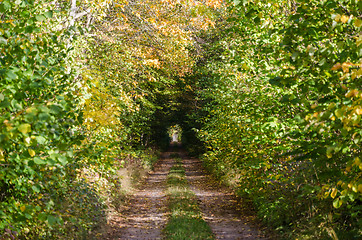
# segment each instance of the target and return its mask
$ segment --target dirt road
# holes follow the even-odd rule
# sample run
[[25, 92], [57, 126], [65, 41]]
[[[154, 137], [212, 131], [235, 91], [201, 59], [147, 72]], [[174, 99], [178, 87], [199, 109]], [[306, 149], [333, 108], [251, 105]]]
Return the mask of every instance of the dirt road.
[[[167, 200], [165, 196], [167, 175], [175, 160], [170, 157], [177, 153], [183, 160], [183, 164], [186, 171], [186, 177], [190, 185], [191, 190], [194, 191], [199, 200], [200, 207], [202, 211], [204, 219], [211, 227], [216, 239], [244, 239], [246, 240], [267, 239], [255, 224], [254, 217], [241, 212], [238, 206], [237, 199], [228, 188], [220, 186], [211, 176], [207, 174], [199, 160], [195, 158], [189, 158], [185, 152], [177, 148], [164, 153], [156, 165], [154, 170], [130, 199], [128, 208], [119, 216], [113, 219], [111, 223], [112, 230], [108, 232], [106, 239], [163, 239], [162, 230], [167, 222]], [[184, 239], [188, 239], [186, 235]]]

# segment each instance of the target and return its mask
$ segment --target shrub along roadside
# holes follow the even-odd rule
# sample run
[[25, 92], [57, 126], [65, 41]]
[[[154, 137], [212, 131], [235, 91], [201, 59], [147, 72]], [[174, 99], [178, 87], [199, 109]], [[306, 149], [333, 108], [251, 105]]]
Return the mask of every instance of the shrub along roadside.
[[[78, 181], [75, 170], [81, 167], [75, 149], [83, 138], [80, 130], [81, 116], [78, 108], [79, 100], [79, 89], [77, 85], [77, 74], [74, 67], [74, 63], [70, 57], [72, 53], [69, 42], [73, 35], [71, 29], [59, 27], [60, 11], [49, 1], [11, 1], [7, 0], [0, 3], [1, 26], [0, 33], [0, 184], [0, 238], [4, 235], [11, 237], [28, 236], [23, 238], [31, 239], [45, 237], [52, 238], [57, 225], [65, 226], [63, 230], [68, 232], [65, 228], [71, 221], [74, 226], [84, 225], [83, 220], [59, 207], [67, 201], [66, 196], [72, 192], [81, 193], [86, 187], [82, 181]], [[92, 207], [98, 206], [97, 200]], [[88, 189], [90, 194], [93, 189]]]
[[195, 85], [194, 110], [190, 115], [196, 123], [194, 129], [205, 148], [204, 160], [216, 175], [232, 182], [239, 195], [252, 199], [260, 218], [287, 238], [318, 239], [361, 239], [361, 228], [362, 166], [361, 159], [362, 84], [361, 45], [361, 1], [274, 1], [232, 1], [235, 5], [230, 11], [230, 16], [214, 34], [207, 33], [199, 36], [204, 42], [204, 57], [198, 63], [193, 75], [187, 81]]
[[187, 181], [185, 178], [185, 171], [182, 165], [182, 160], [179, 158], [175, 158], [176, 163], [169, 172], [167, 180], [168, 188], [169, 208], [171, 212], [170, 218], [164, 230], [166, 238], [175, 240], [180, 239], [185, 239], [185, 235], [189, 239], [214, 239], [214, 237], [209, 226], [202, 218], [195, 194], [189, 189]]
[[[109, 206], [115, 204], [120, 186], [117, 170], [122, 168], [127, 160], [141, 159], [142, 165], [149, 165], [143, 148], [135, 143], [130, 147], [122, 147], [120, 142], [127, 144], [126, 139], [128, 135], [104, 125], [94, 127], [86, 122], [84, 117], [89, 117], [86, 106], [98, 104], [94, 99], [91, 105], [87, 101], [90, 96], [94, 98], [106, 96], [90, 90], [86, 91], [86, 73], [81, 71], [79, 61], [86, 45], [81, 42], [82, 37], [75, 32], [78, 26], [67, 27], [69, 6], [66, 2], [55, 4], [52, 0], [26, 1], [17, 1], [5, 0], [0, 2], [0, 157], [0, 238], [41, 239], [82, 239], [106, 219]], [[119, 115], [113, 114], [107, 121], [119, 126]], [[93, 87], [100, 92], [103, 88]]]

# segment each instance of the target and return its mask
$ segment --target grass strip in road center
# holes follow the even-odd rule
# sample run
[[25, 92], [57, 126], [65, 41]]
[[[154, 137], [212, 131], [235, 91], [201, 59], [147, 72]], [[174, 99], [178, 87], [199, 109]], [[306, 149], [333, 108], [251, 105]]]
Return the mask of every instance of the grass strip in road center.
[[179, 158], [175, 158], [176, 163], [170, 170], [167, 179], [168, 188], [167, 193], [169, 199], [168, 204], [171, 213], [170, 218], [164, 230], [166, 239], [178, 240], [187, 239], [191, 239], [195, 240], [198, 239], [202, 240], [209, 239], [215, 239], [209, 225], [203, 220], [195, 194], [190, 189], [187, 181], [185, 177], [185, 170], [182, 165], [182, 160]]

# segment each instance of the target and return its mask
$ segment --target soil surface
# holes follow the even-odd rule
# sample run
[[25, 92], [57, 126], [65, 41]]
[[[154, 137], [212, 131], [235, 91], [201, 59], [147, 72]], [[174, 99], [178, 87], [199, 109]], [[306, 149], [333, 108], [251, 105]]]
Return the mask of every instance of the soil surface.
[[218, 184], [204, 169], [201, 161], [197, 159], [187, 157], [186, 153], [179, 149], [174, 148], [162, 155], [153, 172], [150, 173], [148, 177], [130, 199], [128, 207], [120, 214], [111, 219], [107, 233], [107, 236], [101, 239], [120, 239], [124, 240], [131, 239], [163, 239], [162, 230], [167, 222], [167, 214], [166, 181], [167, 175], [174, 162], [170, 155], [176, 153], [182, 157], [184, 166], [186, 171], [186, 177], [190, 185], [191, 190], [194, 191], [199, 200], [200, 208], [203, 214], [203, 218], [210, 226], [217, 239], [228, 239], [262, 240], [267, 239], [260, 229], [253, 216], [242, 211], [234, 194], [229, 189]]
[[251, 211], [248, 212], [242, 209], [237, 198], [231, 190], [219, 184], [204, 170], [202, 162], [200, 160], [193, 158], [184, 158], [183, 162], [186, 172], [186, 177], [190, 185], [190, 189], [195, 193], [199, 200], [200, 208], [203, 214], [203, 218], [209, 225], [215, 235], [216, 239], [221, 239], [234, 240], [238, 239], [253, 240], [264, 240], [268, 239], [262, 231], [260, 231], [260, 226], [257, 225], [256, 220]]
[[111, 240], [116, 239], [128, 240], [129, 239], [147, 239], [151, 240], [162, 239], [162, 230], [167, 222], [167, 200], [165, 195], [167, 174], [174, 163], [174, 160], [169, 157], [172, 152], [164, 152], [155, 167], [154, 166], [154, 171], [150, 172], [147, 178], [140, 186], [138, 190], [130, 197], [129, 204], [126, 209], [122, 211], [120, 215], [113, 216], [109, 224], [109, 228], [107, 232], [107, 236], [102, 238]]

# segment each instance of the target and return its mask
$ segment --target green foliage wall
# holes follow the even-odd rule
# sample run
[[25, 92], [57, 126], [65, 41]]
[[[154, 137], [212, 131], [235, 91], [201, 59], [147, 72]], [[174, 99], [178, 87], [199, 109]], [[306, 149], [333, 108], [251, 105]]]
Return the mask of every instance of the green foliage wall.
[[361, 51], [361, 1], [325, 1], [245, 1], [234, 1], [230, 16], [214, 34], [206, 33], [199, 36], [205, 40], [205, 54], [196, 67], [199, 79], [195, 91], [203, 106], [193, 117], [202, 126], [196, 130], [209, 151], [203, 156], [207, 164], [221, 177], [230, 179], [239, 193], [252, 199], [261, 218], [289, 237], [323, 237], [354, 239], [361, 235], [360, 208], [362, 188], [361, 181], [361, 118], [362, 112]]
[[59, 27], [59, 22], [55, 21], [56, 13], [53, 5], [48, 1], [9, 1], [5, 0], [0, 3], [1, 22], [0, 35], [1, 50], [0, 55], [0, 185], [1, 192], [0, 230], [27, 231], [30, 223], [42, 235], [42, 229], [47, 229], [60, 221], [56, 206], [62, 199], [72, 178], [72, 168], [77, 168], [73, 147], [81, 141], [78, 131], [79, 114], [76, 106], [79, 93], [76, 87], [76, 75], [71, 65], [69, 42], [65, 39], [70, 37], [70, 29]]

